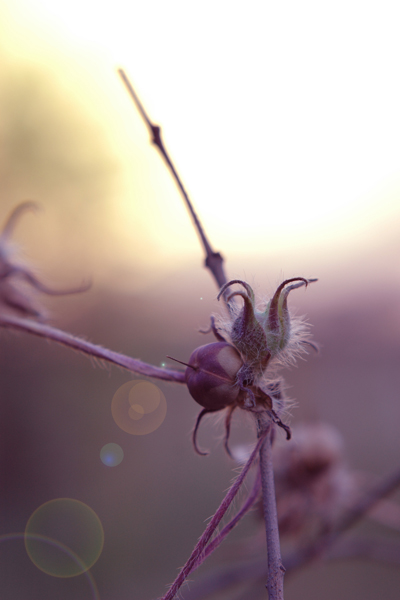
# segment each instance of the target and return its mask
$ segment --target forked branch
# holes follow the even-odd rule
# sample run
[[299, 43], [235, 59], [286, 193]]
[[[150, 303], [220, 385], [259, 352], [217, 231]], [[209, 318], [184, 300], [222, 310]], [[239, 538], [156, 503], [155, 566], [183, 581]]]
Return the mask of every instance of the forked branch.
[[266, 430], [260, 437], [255, 447], [243, 469], [226, 495], [195, 547], [191, 555], [167, 593], [161, 600], [173, 600], [182, 585], [191, 572], [200, 564], [203, 553], [214, 532], [228, 509], [240, 488], [250, 468], [254, 461], [265, 438]]
[[259, 469], [251, 491], [247, 498], [240, 509], [221, 531], [206, 547], [201, 559], [194, 565], [193, 570], [199, 567], [206, 558], [217, 549], [230, 532], [253, 506], [259, 495], [261, 487], [261, 481], [260, 472]]
[[[324, 561], [355, 558], [364, 558], [398, 566], [400, 565], [400, 546], [396, 541], [364, 537], [342, 537], [342, 535], [354, 526], [358, 521], [367, 516], [370, 510], [385, 497], [397, 489], [400, 485], [400, 468], [387, 476], [360, 499], [354, 502], [353, 506], [345, 512], [332, 527], [330, 531], [323, 532], [315, 539], [285, 554], [284, 561], [287, 576], [304, 567], [312, 561]], [[262, 581], [268, 574], [265, 564], [265, 560], [256, 555], [252, 561], [238, 562], [204, 576], [200, 582], [185, 595], [185, 600], [201, 600], [212, 594], [214, 595], [236, 585], [247, 583], [252, 586], [255, 582]]]

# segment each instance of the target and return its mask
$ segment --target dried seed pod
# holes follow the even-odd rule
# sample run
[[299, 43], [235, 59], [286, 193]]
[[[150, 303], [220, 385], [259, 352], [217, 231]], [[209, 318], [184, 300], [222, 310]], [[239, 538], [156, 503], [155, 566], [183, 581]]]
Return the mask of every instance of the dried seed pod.
[[185, 375], [187, 386], [192, 397], [209, 412], [217, 411], [236, 403], [239, 398], [241, 390], [237, 382], [237, 373], [243, 365], [243, 361], [236, 349], [231, 345], [225, 342], [216, 342], [199, 347], [191, 355]]

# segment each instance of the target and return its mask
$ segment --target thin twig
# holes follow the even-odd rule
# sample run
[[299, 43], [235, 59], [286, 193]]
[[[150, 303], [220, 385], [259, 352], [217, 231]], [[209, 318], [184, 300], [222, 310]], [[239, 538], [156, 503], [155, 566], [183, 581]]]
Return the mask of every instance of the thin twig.
[[400, 566], [400, 543], [391, 540], [371, 538], [367, 538], [363, 537], [362, 539], [351, 537], [353, 538], [340, 540], [328, 553], [326, 559], [333, 560], [364, 559], [383, 563], [389, 565]]
[[[238, 587], [249, 582], [259, 581], [265, 579], [266, 569], [265, 560], [258, 558], [255, 560], [237, 562], [228, 566], [220, 566], [213, 570], [208, 572], [188, 590], [184, 594], [184, 600], [202, 600], [211, 597], [217, 597], [218, 593], [222, 593], [227, 598], [226, 591], [231, 588], [233, 593]], [[245, 597], [251, 598], [250, 595]]]
[[84, 281], [79, 287], [73, 288], [61, 289], [59, 290], [50, 288], [44, 284], [40, 282], [34, 274], [30, 272], [30, 270], [21, 266], [16, 266], [11, 264], [7, 265], [8, 271], [4, 273], [2, 279], [13, 277], [18, 277], [24, 280], [39, 291], [48, 295], [57, 296], [71, 295], [88, 291], [92, 285], [91, 281]]
[[[246, 561], [241, 561], [227, 567], [221, 567], [207, 574], [189, 590], [185, 593], [184, 600], [201, 600], [215, 595], [244, 584], [250, 584], [246, 592], [241, 591], [241, 597], [251, 598], [250, 585], [252, 589], [254, 584], [264, 579], [266, 575], [265, 562], [257, 556], [252, 562]], [[360, 539], [353, 537], [349, 539], [342, 539], [326, 553], [323, 560], [342, 560], [361, 559], [373, 561], [392, 566], [400, 567], [400, 544], [391, 540], [371, 538], [364, 538]], [[286, 577], [292, 573], [290, 565], [284, 559], [287, 566]]]
[[219, 289], [228, 281], [224, 271], [223, 263], [224, 259], [220, 253], [213, 250], [190, 200], [188, 194], [176, 169], [166, 149], [161, 136], [161, 128], [152, 122], [146, 112], [123, 69], [118, 69], [118, 73], [126, 87], [150, 133], [152, 143], [157, 147], [181, 193], [196, 228], [206, 255], [205, 261], [205, 265], [211, 272], [216, 281]]
[[372, 509], [375, 504], [387, 496], [400, 486], [400, 468], [397, 469], [375, 486], [349, 511], [339, 523], [334, 533], [335, 537], [352, 526], [371, 509]]
[[48, 325], [27, 319], [15, 317], [0, 316], [0, 327], [22, 331], [53, 341], [96, 358], [109, 362], [135, 373], [162, 380], [178, 383], [185, 383], [185, 376], [184, 372], [170, 369], [157, 367], [119, 353], [109, 350], [68, 333]]
[[295, 551], [284, 560], [291, 571], [299, 568], [317, 558], [324, 555], [333, 545], [339, 539], [340, 535], [349, 529], [359, 521], [362, 517], [366, 516], [368, 512], [373, 506], [400, 486], [400, 467], [377, 485], [348, 511], [343, 516], [333, 528], [305, 547]]
[[400, 532], [400, 505], [396, 502], [386, 499], [384, 499], [370, 509], [367, 516], [374, 521], [391, 529]]
[[172, 600], [190, 573], [198, 562], [208, 543], [241, 486], [248, 472], [258, 453], [267, 432], [266, 430], [260, 437], [255, 447], [243, 469], [229, 490], [198, 542], [188, 560], [185, 564], [178, 576], [162, 600]]
[[[396, 543], [391, 544], [386, 540], [369, 539], [361, 538], [339, 539], [342, 534], [359, 520], [368, 515], [368, 511], [385, 496], [395, 490], [400, 484], [400, 470], [397, 470], [378, 485], [365, 497], [354, 505], [338, 522], [333, 531], [322, 535], [307, 546], [284, 555], [284, 560], [287, 577], [313, 560], [335, 560], [353, 558], [362, 558], [400, 565], [400, 546]], [[239, 563], [229, 568], [204, 578], [199, 587], [188, 595], [188, 600], [197, 600], [206, 595], [203, 590], [208, 589], [207, 593], [214, 593], [222, 590], [236, 581], [241, 582], [252, 579], [263, 579], [267, 572], [264, 562], [257, 557], [250, 565]]]
[[259, 469], [256, 478], [254, 482], [252, 490], [240, 509], [237, 513], [222, 530], [206, 547], [204, 552], [197, 563], [193, 566], [193, 571], [199, 567], [204, 561], [208, 557], [216, 550], [226, 537], [251, 508], [258, 497], [261, 487], [261, 480]]
[[260, 465], [263, 499], [263, 508], [266, 531], [268, 558], [268, 577], [266, 587], [267, 587], [269, 600], [283, 600], [283, 582], [285, 571], [282, 562], [281, 556], [277, 512], [273, 469], [272, 452], [272, 444], [274, 433], [274, 429], [272, 423], [261, 425], [267, 433], [265, 440], [260, 449]]

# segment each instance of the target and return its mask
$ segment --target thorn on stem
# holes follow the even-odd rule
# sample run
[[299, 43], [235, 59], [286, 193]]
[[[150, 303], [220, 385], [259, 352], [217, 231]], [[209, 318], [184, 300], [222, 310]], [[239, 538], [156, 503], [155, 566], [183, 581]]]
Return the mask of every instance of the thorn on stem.
[[189, 367], [193, 369], [194, 370], [199, 370], [197, 369], [199, 368], [194, 366], [179, 360], [168, 355], [166, 357], [174, 361], [187, 367]]

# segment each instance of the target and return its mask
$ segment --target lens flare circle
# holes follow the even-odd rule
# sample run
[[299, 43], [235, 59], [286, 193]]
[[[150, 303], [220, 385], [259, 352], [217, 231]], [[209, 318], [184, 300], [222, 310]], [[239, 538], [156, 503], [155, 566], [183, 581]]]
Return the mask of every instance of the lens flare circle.
[[167, 405], [165, 397], [161, 390], [152, 382], [140, 381], [131, 381], [124, 384], [119, 388], [112, 399], [111, 408], [112, 415], [117, 425], [124, 431], [133, 435], [146, 435], [153, 432], [161, 425], [165, 418], [167, 410]]
[[104, 541], [104, 533], [102, 525], [96, 513], [83, 502], [68, 498], [60, 498], [46, 502], [34, 511], [27, 523], [25, 531], [25, 545], [28, 555], [37, 568], [49, 575], [62, 578], [74, 577], [83, 573], [90, 569], [97, 560], [102, 552]]
[[100, 452], [100, 456], [101, 460], [105, 465], [109, 467], [113, 467], [119, 465], [122, 461], [124, 457], [124, 453], [122, 447], [115, 443], [108, 443], [103, 446]]
[[[93, 600], [100, 600], [99, 593], [95, 581], [90, 571], [86, 571], [81, 574], [87, 579], [91, 592]], [[27, 536], [26, 533], [20, 532], [16, 532], [14, 533], [5, 534], [0, 536], [0, 544], [4, 542], [9, 541], [20, 540], [25, 541]], [[72, 557], [80, 562], [77, 558], [64, 547], [60, 544], [51, 540], [48, 540], [42, 536], [29, 535], [28, 537], [32, 539], [36, 539], [42, 542], [50, 544], [53, 548], [55, 547], [60, 549], [64, 552], [68, 552]]]

